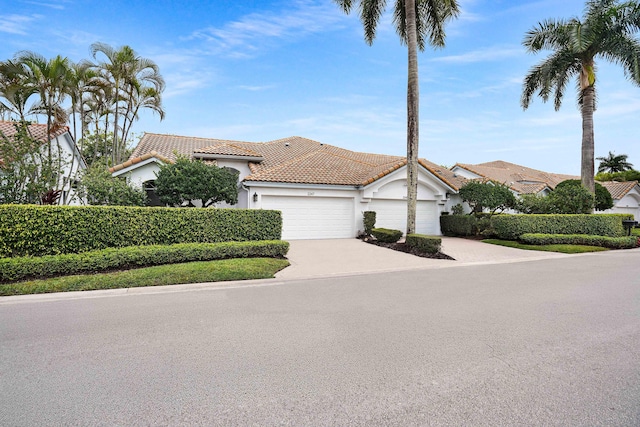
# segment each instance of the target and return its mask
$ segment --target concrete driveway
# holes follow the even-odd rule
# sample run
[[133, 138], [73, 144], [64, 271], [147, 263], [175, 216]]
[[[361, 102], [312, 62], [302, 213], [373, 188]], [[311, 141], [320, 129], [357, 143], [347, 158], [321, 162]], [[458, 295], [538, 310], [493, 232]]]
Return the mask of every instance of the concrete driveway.
[[333, 275], [344, 275], [430, 268], [444, 268], [465, 265], [504, 263], [567, 257], [571, 255], [548, 252], [530, 251], [504, 247], [461, 238], [442, 237], [442, 252], [454, 258], [456, 261], [424, 258], [365, 243], [357, 239], [297, 240], [291, 241], [288, 256], [291, 266], [277, 273], [275, 277], [283, 279], [294, 279], [314, 277], [325, 277]]

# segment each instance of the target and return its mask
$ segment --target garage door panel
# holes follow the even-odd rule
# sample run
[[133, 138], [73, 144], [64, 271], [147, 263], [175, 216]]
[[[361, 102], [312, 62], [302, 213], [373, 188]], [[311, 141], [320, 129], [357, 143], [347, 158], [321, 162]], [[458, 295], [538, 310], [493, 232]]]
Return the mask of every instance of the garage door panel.
[[310, 197], [278, 196], [262, 196], [262, 209], [272, 209], [281, 211], [283, 220], [283, 239], [313, 239], [346, 238], [354, 237], [354, 198]]
[[[407, 204], [406, 200], [372, 200], [369, 205], [369, 210], [376, 212], [376, 227], [396, 229], [405, 232], [406, 228]], [[416, 212], [416, 232], [421, 234], [436, 235], [440, 234], [439, 222], [437, 205], [435, 201], [418, 201]]]

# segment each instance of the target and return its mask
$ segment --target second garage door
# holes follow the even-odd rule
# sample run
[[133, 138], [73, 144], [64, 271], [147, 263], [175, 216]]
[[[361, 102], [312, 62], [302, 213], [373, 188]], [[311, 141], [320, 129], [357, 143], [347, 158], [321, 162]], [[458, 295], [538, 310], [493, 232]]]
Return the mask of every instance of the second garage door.
[[355, 236], [354, 205], [354, 198], [313, 197], [272, 196], [264, 195], [262, 199], [262, 209], [281, 210], [283, 219], [283, 239], [315, 239], [350, 238]]
[[[368, 209], [376, 212], [376, 227], [395, 229], [406, 232], [407, 200], [374, 200], [370, 202]], [[435, 201], [418, 201], [417, 205], [416, 220], [416, 232], [421, 234], [434, 235], [440, 235], [439, 219], [437, 205]]]

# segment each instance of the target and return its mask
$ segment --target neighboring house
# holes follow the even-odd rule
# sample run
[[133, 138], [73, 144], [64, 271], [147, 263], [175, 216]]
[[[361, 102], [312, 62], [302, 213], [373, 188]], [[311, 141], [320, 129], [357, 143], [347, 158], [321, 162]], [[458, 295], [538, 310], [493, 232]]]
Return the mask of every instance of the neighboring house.
[[[550, 173], [503, 161], [495, 161], [475, 165], [458, 163], [451, 169], [454, 174], [470, 179], [488, 179], [505, 184], [518, 196], [524, 194], [531, 194], [548, 195], [560, 182], [571, 179], [580, 180], [579, 176], [566, 175]], [[613, 209], [604, 211], [596, 211], [596, 213], [630, 213], [635, 215], [636, 219], [640, 218], [640, 188], [637, 181], [631, 182], [600, 182], [611, 193], [614, 203]]]
[[[300, 137], [293, 137], [262, 143], [236, 141], [145, 133], [128, 161], [111, 169], [113, 176], [123, 176], [152, 193], [155, 175], [161, 164], [173, 162], [178, 154], [239, 171], [239, 208], [281, 210], [283, 217], [283, 239], [352, 238], [363, 229], [363, 212], [368, 210], [377, 211], [376, 226], [406, 230], [406, 161], [405, 157], [355, 152]], [[427, 234], [440, 234], [439, 219], [441, 211], [448, 211], [452, 205], [460, 202], [457, 190], [465, 181], [449, 170], [420, 158], [416, 232]]]
[[[75, 188], [80, 172], [86, 168], [86, 163], [82, 157], [73, 138], [70, 133], [68, 127], [61, 128], [51, 133], [52, 140], [48, 141], [46, 124], [31, 124], [27, 127], [32, 138], [42, 143], [42, 149], [46, 151], [48, 143], [51, 145], [54, 155], [60, 156], [62, 166], [59, 189], [63, 190], [59, 202], [61, 205], [65, 200], [74, 205], [82, 203], [75, 195]], [[0, 132], [10, 139], [16, 134], [15, 122], [4, 121], [0, 121]], [[4, 163], [0, 158], [0, 166]]]
[[458, 163], [450, 169], [453, 173], [468, 179], [489, 179], [507, 185], [516, 195], [529, 194], [547, 195], [561, 182], [570, 179], [581, 179], [577, 176], [549, 173], [519, 165], [503, 161], [494, 161], [475, 165]]
[[635, 220], [640, 220], [640, 186], [638, 181], [618, 182], [610, 181], [608, 182], [600, 182], [611, 194], [614, 201], [614, 207], [609, 210], [603, 212], [605, 213], [628, 213], [634, 215]]

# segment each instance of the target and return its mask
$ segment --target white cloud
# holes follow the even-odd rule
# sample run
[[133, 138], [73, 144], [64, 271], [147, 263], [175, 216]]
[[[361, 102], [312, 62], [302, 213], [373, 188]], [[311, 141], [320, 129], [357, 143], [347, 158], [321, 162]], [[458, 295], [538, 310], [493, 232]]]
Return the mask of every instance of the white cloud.
[[29, 23], [40, 19], [41, 15], [34, 14], [32, 15], [22, 15], [12, 14], [10, 15], [0, 15], [0, 32], [3, 32], [11, 34], [25, 35], [28, 34]]
[[254, 57], [264, 46], [275, 41], [298, 39], [306, 35], [320, 32], [344, 19], [342, 14], [336, 5], [330, 2], [307, 0], [299, 0], [293, 2], [292, 6], [277, 12], [252, 13], [221, 27], [209, 27], [193, 32], [188, 39], [203, 40], [207, 45], [205, 50], [213, 54], [219, 54], [237, 58]]
[[51, 3], [32, 1], [24, 1], [24, 3], [33, 5], [41, 7], [45, 7], [58, 10], [64, 10], [64, 6], [58, 3]]

